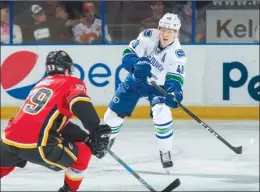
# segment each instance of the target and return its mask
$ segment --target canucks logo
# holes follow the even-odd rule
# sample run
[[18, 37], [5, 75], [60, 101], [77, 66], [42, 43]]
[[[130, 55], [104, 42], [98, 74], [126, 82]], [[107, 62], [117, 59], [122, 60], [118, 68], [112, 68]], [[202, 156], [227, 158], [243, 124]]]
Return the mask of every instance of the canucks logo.
[[186, 57], [185, 52], [181, 49], [179, 49], [175, 51], [176, 56], [179, 58]]

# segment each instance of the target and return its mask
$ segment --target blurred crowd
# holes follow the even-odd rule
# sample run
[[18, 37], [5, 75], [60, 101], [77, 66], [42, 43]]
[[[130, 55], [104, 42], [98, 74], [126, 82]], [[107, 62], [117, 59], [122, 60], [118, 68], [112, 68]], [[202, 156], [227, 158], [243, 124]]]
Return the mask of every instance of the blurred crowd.
[[[28, 1], [26, 2], [14, 1], [13, 9], [13, 13], [10, 14], [10, 6], [5, 2], [1, 3], [1, 43], [10, 43], [10, 18], [12, 18], [13, 30], [13, 38], [12, 36], [13, 43], [61, 43], [92, 43], [101, 41], [102, 22], [98, 9], [100, 8], [93, 2], [79, 2], [45, 1]], [[107, 31], [105, 39], [108, 43], [111, 43], [111, 37]], [[107, 30], [107, 25], [104, 30]]]
[[[8, 2], [1, 2], [1, 43], [6, 44], [12, 43], [17, 44], [23, 43], [28, 44], [35, 44], [64, 43], [69, 44], [92, 43], [127, 43], [136, 37], [140, 31], [149, 28], [157, 28], [159, 20], [166, 11], [178, 14], [181, 19], [182, 25], [179, 38], [182, 43], [188, 42], [192, 42], [192, 6], [190, 2], [186, 1], [105, 1], [35, 1], [13, 1], [12, 12]], [[195, 23], [196, 23], [194, 38], [196, 42], [205, 42], [205, 35], [206, 31], [205, 20], [205, 12], [207, 5], [212, 1], [201, 1], [196, 3]], [[10, 34], [12, 30], [12, 39], [10, 39]], [[10, 23], [12, 26], [10, 29]]]

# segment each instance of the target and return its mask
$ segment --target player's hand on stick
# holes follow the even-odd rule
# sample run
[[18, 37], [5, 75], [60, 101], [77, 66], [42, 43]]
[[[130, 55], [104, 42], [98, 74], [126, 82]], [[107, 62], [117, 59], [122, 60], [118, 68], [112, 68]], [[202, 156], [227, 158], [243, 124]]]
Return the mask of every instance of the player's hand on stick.
[[134, 73], [133, 71], [134, 77], [135, 77], [137, 81], [143, 81], [147, 82], [147, 77], [152, 77], [150, 62], [150, 60], [144, 57], [140, 57], [142, 58], [139, 58], [134, 66]]
[[111, 128], [107, 125], [99, 125], [98, 127], [93, 130], [90, 134], [88, 139], [86, 139], [85, 143], [89, 146], [91, 150], [93, 155], [94, 155], [98, 158], [102, 158], [105, 154], [105, 152], [109, 143], [109, 138], [111, 135]]
[[170, 107], [173, 108], [178, 108], [178, 103], [182, 103], [181, 102], [183, 98], [183, 94], [182, 90], [177, 90], [173, 91], [168, 91], [170, 92], [166, 91], [168, 92], [165, 99], [165, 104]]

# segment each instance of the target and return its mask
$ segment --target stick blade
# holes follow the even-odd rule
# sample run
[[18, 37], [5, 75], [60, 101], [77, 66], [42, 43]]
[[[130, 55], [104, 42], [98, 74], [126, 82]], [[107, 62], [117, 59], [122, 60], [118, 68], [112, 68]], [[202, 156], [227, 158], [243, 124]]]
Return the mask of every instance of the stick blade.
[[242, 154], [242, 146], [237, 147], [235, 149], [235, 153], [240, 154]]
[[178, 187], [179, 187], [181, 183], [179, 178], [176, 179], [161, 192], [168, 192], [172, 191]]

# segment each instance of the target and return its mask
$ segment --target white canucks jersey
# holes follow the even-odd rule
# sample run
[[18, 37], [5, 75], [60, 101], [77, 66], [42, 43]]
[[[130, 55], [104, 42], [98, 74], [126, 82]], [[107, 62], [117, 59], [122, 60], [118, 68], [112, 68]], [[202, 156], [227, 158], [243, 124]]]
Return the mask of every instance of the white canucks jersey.
[[182, 48], [178, 39], [176, 38], [173, 43], [167, 47], [163, 49], [159, 48], [159, 29], [147, 29], [139, 34], [137, 39], [130, 42], [129, 47], [132, 51], [136, 53], [138, 57], [145, 57], [150, 59], [152, 68], [151, 73], [157, 77], [156, 81], [158, 85], [164, 85], [165, 80], [170, 78], [171, 79], [173, 78], [179, 81], [183, 85], [185, 75], [184, 66], [186, 62], [187, 58], [185, 53]]

